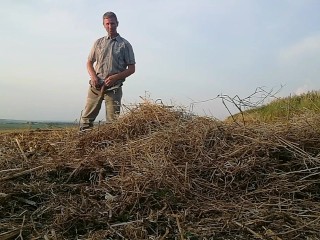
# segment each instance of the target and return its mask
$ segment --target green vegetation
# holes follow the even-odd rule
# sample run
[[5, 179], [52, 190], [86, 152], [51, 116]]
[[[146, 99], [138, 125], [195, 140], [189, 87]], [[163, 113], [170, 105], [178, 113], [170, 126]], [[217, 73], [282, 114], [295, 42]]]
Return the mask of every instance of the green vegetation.
[[6, 119], [0, 119], [0, 131], [7, 131], [22, 130], [49, 129], [56, 129], [61, 128], [72, 127], [76, 125], [76, 123], [70, 122], [41, 122], [17, 120]]
[[240, 112], [232, 117], [239, 120], [243, 117], [245, 121], [249, 120], [270, 122], [271, 121], [278, 121], [287, 120], [294, 116], [298, 116], [309, 112], [312, 113], [320, 113], [320, 91], [313, 91], [300, 95], [296, 95], [277, 99], [269, 103], [269, 104], [245, 111], [241, 114]]

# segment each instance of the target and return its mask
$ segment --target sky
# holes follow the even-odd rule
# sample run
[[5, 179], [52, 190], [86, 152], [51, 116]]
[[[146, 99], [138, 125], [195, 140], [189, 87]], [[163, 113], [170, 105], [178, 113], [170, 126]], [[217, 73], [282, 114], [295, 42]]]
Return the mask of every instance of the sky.
[[[86, 69], [86, 63], [89, 52], [95, 40], [106, 35], [102, 22], [102, 15], [109, 10], [116, 13], [119, 21], [118, 32], [132, 44], [135, 55], [136, 63], [136, 72], [127, 78], [123, 88], [123, 104], [125, 109], [147, 100], [183, 108], [196, 114], [222, 119], [235, 112], [237, 103], [227, 102], [228, 99], [245, 99], [255, 93], [257, 89], [262, 89], [272, 97], [284, 97], [320, 89], [320, 0], [314, 0], [134, 0], [109, 1], [102, 0], [1, 0], [0, 5], [0, 118], [39, 121], [77, 121], [85, 104], [88, 86], [89, 75]], [[105, 120], [104, 107], [96, 120]]]

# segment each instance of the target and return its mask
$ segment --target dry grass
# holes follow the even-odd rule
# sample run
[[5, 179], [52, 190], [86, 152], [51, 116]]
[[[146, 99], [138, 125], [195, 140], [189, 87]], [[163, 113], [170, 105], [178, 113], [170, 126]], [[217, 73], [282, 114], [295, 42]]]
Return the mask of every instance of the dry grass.
[[266, 124], [262, 123], [245, 126], [234, 123], [226, 123], [203, 117], [188, 117], [181, 112], [150, 103], [146, 103], [132, 109], [114, 124], [101, 126], [90, 132], [79, 135], [76, 129], [60, 131], [33, 131], [18, 133], [3, 133], [0, 137], [0, 239], [188, 239], [269, 239], [273, 240], [290, 239], [320, 239], [320, 158], [320, 117], [316, 115], [299, 117], [286, 124], [280, 123]]

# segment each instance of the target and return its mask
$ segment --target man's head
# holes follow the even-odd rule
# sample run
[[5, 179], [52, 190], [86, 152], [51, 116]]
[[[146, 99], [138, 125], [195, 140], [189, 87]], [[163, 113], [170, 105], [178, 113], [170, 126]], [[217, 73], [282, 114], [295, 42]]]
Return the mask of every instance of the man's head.
[[113, 18], [118, 22], [116, 14], [113, 12], [106, 12], [105, 14], [104, 12], [103, 19], [103, 20], [107, 18]]
[[103, 24], [109, 35], [112, 38], [116, 36], [117, 36], [117, 32], [118, 22], [116, 14], [112, 12], [106, 12], [103, 16]]

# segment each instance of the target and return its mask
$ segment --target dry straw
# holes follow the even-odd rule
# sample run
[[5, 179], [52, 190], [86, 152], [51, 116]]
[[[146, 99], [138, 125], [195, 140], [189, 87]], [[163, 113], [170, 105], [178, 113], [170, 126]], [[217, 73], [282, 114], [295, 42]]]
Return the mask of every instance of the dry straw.
[[191, 116], [180, 110], [146, 102], [131, 109], [112, 125], [102, 125], [87, 133], [79, 134], [75, 128], [61, 131], [28, 131], [17, 133], [4, 133], [0, 135], [0, 239], [177, 239], [320, 239], [320, 217], [320, 138], [320, 117], [316, 115], [304, 116], [285, 123], [253, 123], [245, 126], [238, 123], [226, 123], [205, 117]]

